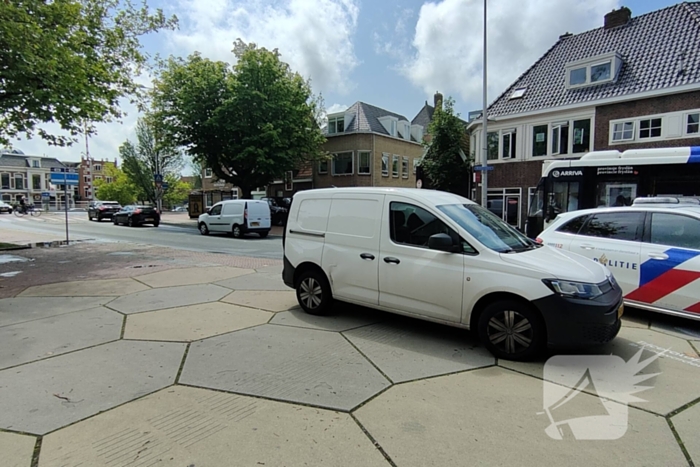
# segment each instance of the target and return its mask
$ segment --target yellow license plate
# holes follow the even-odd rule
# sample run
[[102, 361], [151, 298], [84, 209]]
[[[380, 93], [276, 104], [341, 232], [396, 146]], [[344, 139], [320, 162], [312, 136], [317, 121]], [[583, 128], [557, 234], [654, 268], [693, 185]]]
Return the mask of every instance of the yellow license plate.
[[618, 309], [617, 313], [618, 319], [623, 315], [624, 311], [624, 304], [621, 304], [619, 308]]
[[252, 222], [251, 225], [253, 227], [257, 227], [259, 226], [259, 222]]

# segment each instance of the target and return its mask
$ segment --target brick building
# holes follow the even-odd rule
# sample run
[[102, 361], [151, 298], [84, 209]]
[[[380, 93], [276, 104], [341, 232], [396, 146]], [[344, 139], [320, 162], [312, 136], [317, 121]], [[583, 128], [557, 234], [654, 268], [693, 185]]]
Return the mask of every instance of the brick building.
[[361, 186], [382, 186], [415, 187], [415, 179], [411, 176], [424, 151], [422, 144], [424, 128], [420, 125], [413, 124], [404, 116], [361, 102], [357, 102], [345, 111], [328, 115], [328, 125], [326, 129], [327, 141], [322, 148], [330, 154], [330, 160], [315, 163], [313, 174], [313, 184], [314, 188]]
[[104, 180], [108, 183], [111, 183], [111, 177], [108, 173], [108, 167], [118, 168], [117, 158], [112, 161], [81, 157], [80, 164], [74, 163], [78, 166], [79, 178], [78, 190], [79, 196], [78, 200], [89, 201], [96, 199], [95, 194], [96, 189], [94, 184], [96, 180]]
[[[511, 217], [502, 209], [503, 217], [515, 226], [523, 227], [530, 197], [541, 175], [543, 161], [578, 158], [590, 151], [700, 145], [700, 2], [684, 2], [637, 17], [625, 6], [604, 16], [602, 27], [576, 35], [564, 34], [549, 50], [494, 101], [488, 109], [488, 163], [495, 168], [488, 174], [489, 202], [502, 206], [518, 204]], [[481, 162], [482, 135], [480, 118], [470, 124], [472, 151]]]

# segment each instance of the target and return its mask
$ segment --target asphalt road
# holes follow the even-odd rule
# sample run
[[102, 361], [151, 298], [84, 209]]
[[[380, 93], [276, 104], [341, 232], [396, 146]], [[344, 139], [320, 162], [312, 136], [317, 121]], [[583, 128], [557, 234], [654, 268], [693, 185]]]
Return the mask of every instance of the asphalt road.
[[[194, 228], [174, 226], [162, 224], [157, 228], [150, 226], [131, 228], [124, 226], [114, 226], [111, 221], [89, 222], [85, 212], [69, 212], [69, 234], [74, 238], [88, 238], [100, 241], [112, 241], [138, 243], [196, 251], [278, 259], [282, 259], [282, 242], [280, 237], [270, 237], [262, 239], [253, 234], [242, 239], [235, 239], [225, 235], [217, 235], [203, 236]], [[0, 229], [10, 229], [18, 231], [56, 234], [57, 238], [65, 238], [65, 217], [63, 213], [45, 213], [38, 217], [26, 216], [19, 218], [14, 215], [0, 214]]]

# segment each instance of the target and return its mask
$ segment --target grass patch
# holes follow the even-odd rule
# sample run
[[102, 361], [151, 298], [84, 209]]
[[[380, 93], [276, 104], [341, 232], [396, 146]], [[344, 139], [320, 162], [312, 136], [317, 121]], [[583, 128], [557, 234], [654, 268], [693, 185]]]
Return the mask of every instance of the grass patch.
[[1, 242], [0, 243], [0, 251], [5, 250], [11, 250], [22, 249], [26, 248], [26, 245], [20, 245], [11, 243]]

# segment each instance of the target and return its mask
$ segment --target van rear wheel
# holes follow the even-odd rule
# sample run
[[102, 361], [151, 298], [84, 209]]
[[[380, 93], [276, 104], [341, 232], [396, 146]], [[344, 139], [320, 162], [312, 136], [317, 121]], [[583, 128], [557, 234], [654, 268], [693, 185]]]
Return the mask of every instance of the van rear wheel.
[[312, 315], [325, 315], [329, 313], [331, 306], [333, 300], [330, 285], [325, 277], [325, 275], [315, 270], [309, 270], [302, 273], [297, 281], [296, 288], [296, 294], [298, 302], [305, 312]]
[[238, 225], [234, 225], [232, 229], [232, 234], [234, 238], [241, 238], [242, 236], [242, 230], [240, 226]]
[[546, 343], [546, 330], [541, 317], [526, 304], [515, 300], [503, 300], [488, 305], [479, 317], [478, 328], [479, 337], [487, 349], [498, 358], [521, 361], [529, 360], [537, 356], [543, 349]]

